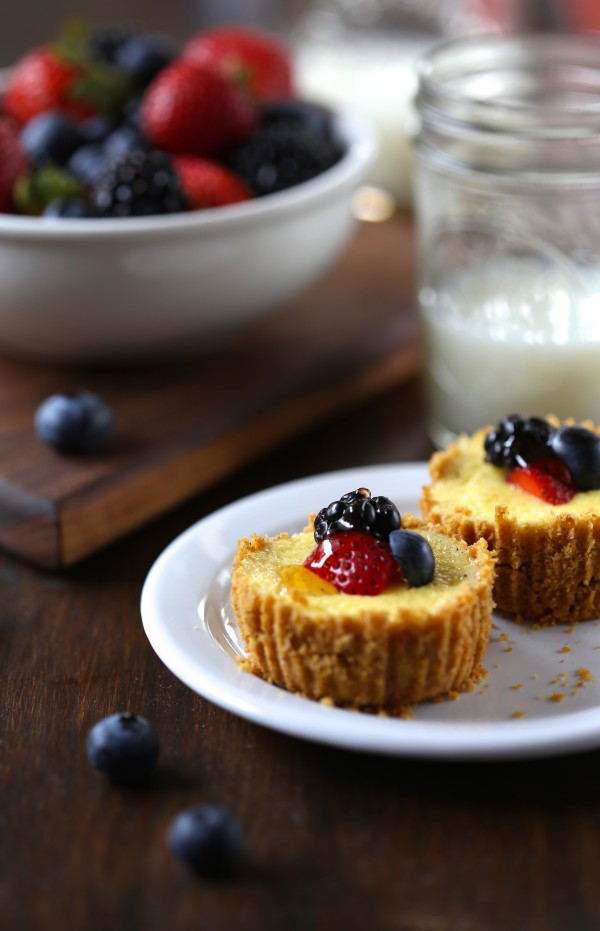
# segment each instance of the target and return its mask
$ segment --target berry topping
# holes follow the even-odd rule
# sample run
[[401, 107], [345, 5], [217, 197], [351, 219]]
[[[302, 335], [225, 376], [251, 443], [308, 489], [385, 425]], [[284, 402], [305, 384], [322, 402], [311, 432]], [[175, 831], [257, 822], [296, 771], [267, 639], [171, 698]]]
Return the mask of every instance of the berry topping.
[[547, 421], [539, 417], [523, 418], [515, 413], [503, 418], [496, 427], [487, 434], [484, 445], [486, 461], [496, 466], [510, 468], [517, 466], [523, 466], [535, 460], [540, 460], [548, 451], [553, 429]]
[[113, 53], [113, 63], [132, 77], [137, 87], [145, 87], [155, 78], [158, 73], [175, 59], [176, 53], [170, 42], [163, 36], [141, 34], [128, 37], [118, 44]]
[[395, 530], [390, 534], [389, 545], [393, 556], [400, 568], [405, 581], [414, 587], [420, 587], [429, 584], [433, 579], [435, 567], [435, 558], [429, 542], [419, 533], [409, 530]]
[[349, 530], [363, 530], [377, 538], [386, 541], [392, 531], [400, 528], [400, 515], [397, 508], [390, 499], [384, 496], [371, 497], [370, 491], [365, 488], [360, 488], [355, 491], [349, 492], [319, 511], [314, 523], [314, 533], [317, 543], [332, 534]]
[[397, 564], [392, 555], [388, 544], [374, 538], [371, 534], [361, 530], [347, 530], [326, 537], [320, 541], [315, 549], [304, 562], [305, 566], [321, 578], [335, 586], [338, 591], [347, 594], [376, 596], [381, 593], [397, 573]]
[[105, 169], [95, 180], [90, 195], [91, 204], [100, 216], [109, 217], [127, 217], [174, 213], [187, 209], [187, 200], [181, 188], [178, 177], [168, 156], [157, 150], [148, 151], [134, 150], [112, 160]]
[[88, 735], [86, 745], [87, 756], [92, 766], [115, 783], [130, 784], [142, 782], [150, 776], [158, 759], [160, 747], [158, 735], [150, 723], [143, 717], [127, 712], [122, 712], [102, 719], [93, 726]]
[[293, 82], [290, 52], [276, 37], [264, 32], [243, 27], [224, 26], [205, 30], [189, 40], [183, 50], [183, 58], [217, 70], [227, 78], [239, 84], [251, 98], [258, 102], [290, 96], [293, 92]]
[[106, 444], [114, 433], [114, 418], [111, 410], [101, 398], [90, 392], [83, 391], [72, 394], [56, 394], [49, 397], [39, 406], [35, 414], [34, 424], [37, 434], [42, 440], [62, 453], [81, 453], [95, 450]]
[[547, 457], [542, 462], [513, 468], [507, 475], [507, 481], [512, 484], [552, 505], [558, 505], [570, 501], [575, 495], [577, 490], [573, 485], [569, 471], [565, 465], [558, 459]]
[[282, 119], [281, 121], [267, 120], [243, 143], [229, 153], [227, 163], [259, 197], [284, 190], [309, 180], [322, 173], [338, 162], [341, 156], [341, 148], [335, 143], [316, 135], [301, 123]]
[[182, 812], [174, 818], [169, 828], [167, 837], [170, 848], [189, 868], [201, 874], [212, 876], [222, 876], [230, 873], [239, 855], [242, 845], [242, 832], [239, 823], [224, 806], [204, 804]]
[[591, 431], [581, 426], [560, 426], [554, 433], [551, 439], [551, 448], [555, 455], [559, 457], [569, 470], [574, 485], [581, 491], [588, 491], [600, 488], [600, 437]]

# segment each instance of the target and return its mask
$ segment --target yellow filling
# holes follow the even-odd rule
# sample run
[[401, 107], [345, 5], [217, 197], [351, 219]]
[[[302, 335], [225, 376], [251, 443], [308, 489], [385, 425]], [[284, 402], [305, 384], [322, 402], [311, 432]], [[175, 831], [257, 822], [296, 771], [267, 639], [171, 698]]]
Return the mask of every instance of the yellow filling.
[[566, 504], [552, 505], [505, 481], [506, 470], [484, 462], [484, 441], [487, 430], [480, 430], [471, 437], [463, 436], [455, 443], [457, 454], [447, 475], [435, 480], [435, 500], [441, 506], [446, 505], [452, 508], [467, 508], [481, 518], [493, 523], [496, 506], [503, 506], [519, 510], [519, 520], [524, 523], [537, 524], [545, 523], [550, 514], [569, 513], [577, 516], [600, 511], [600, 490], [578, 493]]
[[[268, 547], [252, 554], [253, 566], [251, 571], [254, 583], [265, 591], [276, 591], [279, 596], [305, 600], [307, 610], [316, 614], [330, 612], [335, 604], [347, 615], [361, 613], [374, 607], [374, 597], [330, 592], [332, 586], [315, 579], [327, 588], [323, 593], [304, 589], [306, 579], [302, 564], [316, 546], [313, 533], [307, 531], [288, 537], [282, 537], [272, 541]], [[416, 588], [408, 586], [401, 578], [375, 597], [378, 609], [393, 612], [401, 603], [403, 608], [421, 613], [425, 618], [429, 612], [437, 612], [445, 599], [454, 597], [457, 588], [464, 582], [475, 584], [477, 575], [477, 564], [469, 557], [465, 543], [435, 531], [423, 531], [433, 550], [435, 558], [435, 572], [433, 581], [428, 585]]]

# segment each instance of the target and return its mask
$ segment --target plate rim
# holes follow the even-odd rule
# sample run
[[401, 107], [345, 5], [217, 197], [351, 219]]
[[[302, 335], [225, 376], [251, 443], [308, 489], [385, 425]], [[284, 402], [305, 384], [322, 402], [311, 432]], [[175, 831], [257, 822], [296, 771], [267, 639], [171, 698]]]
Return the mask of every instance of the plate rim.
[[[224, 709], [251, 722], [293, 737], [350, 750], [391, 756], [453, 760], [479, 760], [522, 759], [565, 754], [600, 747], [600, 706], [569, 711], [545, 718], [482, 722], [438, 722], [377, 716], [335, 707], [327, 707], [313, 700], [295, 695], [245, 672], [212, 640], [209, 632], [198, 628], [208, 660], [200, 664], [179, 648], [158, 608], [161, 585], [194, 540], [231, 518], [245, 513], [250, 516], [267, 502], [273, 503], [314, 490], [315, 482], [323, 486], [347, 483], [371, 484], [391, 472], [397, 485], [399, 472], [405, 484], [427, 481], [427, 464], [424, 460], [339, 469], [296, 479], [254, 492], [227, 504], [195, 522], [175, 537], [155, 559], [148, 572], [141, 591], [140, 606], [143, 627], [150, 644], [165, 666], [191, 690]], [[222, 663], [217, 652], [235, 671], [234, 682], [225, 683], [217, 670]], [[230, 540], [231, 556], [238, 538]]]

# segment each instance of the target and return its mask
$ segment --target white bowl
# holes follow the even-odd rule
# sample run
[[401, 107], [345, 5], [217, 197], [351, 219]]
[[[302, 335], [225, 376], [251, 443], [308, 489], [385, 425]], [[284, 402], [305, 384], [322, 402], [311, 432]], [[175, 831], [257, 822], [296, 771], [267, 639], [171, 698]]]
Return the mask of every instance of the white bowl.
[[317, 278], [342, 251], [353, 230], [352, 198], [376, 154], [372, 130], [357, 117], [345, 113], [337, 117], [337, 129], [348, 150], [337, 165], [309, 182], [268, 197], [217, 209], [145, 218], [76, 220], [22, 217], [0, 213], [0, 352], [37, 360], [76, 363], [123, 360], [199, 349], [229, 329], [285, 302]]

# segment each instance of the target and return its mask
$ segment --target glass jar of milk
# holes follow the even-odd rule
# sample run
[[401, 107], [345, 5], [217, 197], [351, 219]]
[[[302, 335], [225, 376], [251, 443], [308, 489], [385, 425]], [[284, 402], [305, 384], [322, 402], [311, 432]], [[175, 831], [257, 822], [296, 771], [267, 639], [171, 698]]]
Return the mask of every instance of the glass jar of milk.
[[600, 37], [550, 35], [469, 38], [440, 46], [420, 60], [417, 104], [421, 123], [415, 142], [415, 195], [420, 261], [419, 298], [425, 357], [425, 379], [430, 435], [441, 447], [460, 431], [470, 432], [509, 413], [600, 420]]

